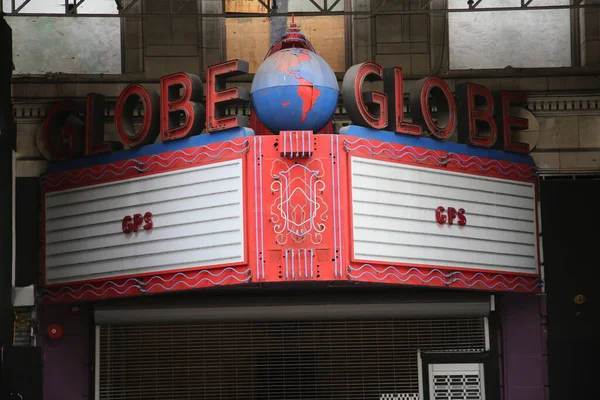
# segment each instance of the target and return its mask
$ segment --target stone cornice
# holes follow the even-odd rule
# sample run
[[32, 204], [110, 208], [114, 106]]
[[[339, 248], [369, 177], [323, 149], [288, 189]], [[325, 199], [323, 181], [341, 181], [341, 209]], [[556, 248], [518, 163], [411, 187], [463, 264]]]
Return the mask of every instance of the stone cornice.
[[535, 115], [600, 115], [600, 95], [551, 95], [547, 96], [528, 96], [528, 109]]

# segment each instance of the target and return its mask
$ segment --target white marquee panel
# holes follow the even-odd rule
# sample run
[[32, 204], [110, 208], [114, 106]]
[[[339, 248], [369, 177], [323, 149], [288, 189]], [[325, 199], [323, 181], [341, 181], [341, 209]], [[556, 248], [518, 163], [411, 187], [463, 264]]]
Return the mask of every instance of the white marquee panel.
[[[352, 157], [352, 183], [354, 259], [365, 261], [413, 264], [526, 273], [538, 273], [535, 197], [535, 186], [531, 183], [507, 180], [362, 158]], [[466, 209], [467, 226], [437, 224], [434, 211], [440, 206]]]
[[[76, 189], [46, 193], [45, 248], [46, 282], [50, 284], [138, 274], [162, 272], [186, 268], [244, 262], [243, 189], [241, 159], [203, 166]], [[152, 212], [153, 228], [129, 234], [122, 233], [123, 217]]]

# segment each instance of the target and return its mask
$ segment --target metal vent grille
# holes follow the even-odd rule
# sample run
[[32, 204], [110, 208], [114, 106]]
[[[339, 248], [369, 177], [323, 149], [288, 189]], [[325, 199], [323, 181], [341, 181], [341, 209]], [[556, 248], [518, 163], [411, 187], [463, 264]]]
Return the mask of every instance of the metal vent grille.
[[101, 400], [140, 399], [271, 399], [275, 400], [320, 399], [379, 399], [383, 394], [418, 393], [417, 350], [472, 349], [483, 349], [485, 344], [483, 317], [466, 319], [420, 320], [287, 322], [229, 323], [192, 325], [144, 326], [101, 326], [99, 337], [99, 384], [97, 390]]
[[484, 400], [482, 364], [438, 364], [433, 366], [432, 384], [433, 390], [432, 400]]

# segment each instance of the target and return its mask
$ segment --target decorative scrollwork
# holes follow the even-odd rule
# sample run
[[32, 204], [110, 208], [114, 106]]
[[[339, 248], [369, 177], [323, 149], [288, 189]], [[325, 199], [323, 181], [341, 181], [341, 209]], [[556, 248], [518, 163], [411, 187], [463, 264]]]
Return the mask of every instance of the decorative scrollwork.
[[305, 165], [299, 164], [288, 165], [285, 161], [278, 159], [273, 162], [270, 172], [272, 179], [271, 190], [277, 196], [270, 209], [270, 217], [276, 237], [277, 244], [283, 245], [291, 238], [295, 243], [303, 243], [308, 237], [312, 244], [318, 244], [322, 242], [328, 216], [328, 207], [323, 198], [322, 194], [326, 188], [326, 184], [322, 179], [325, 171], [321, 160], [315, 159]]

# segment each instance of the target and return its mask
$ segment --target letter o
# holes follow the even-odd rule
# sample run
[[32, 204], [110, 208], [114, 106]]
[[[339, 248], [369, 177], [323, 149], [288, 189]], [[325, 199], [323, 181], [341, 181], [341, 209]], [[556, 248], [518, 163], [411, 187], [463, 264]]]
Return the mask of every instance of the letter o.
[[[450, 137], [456, 128], [457, 122], [457, 109], [455, 100], [449, 87], [441, 78], [435, 77], [428, 77], [417, 82], [416, 89], [410, 94], [411, 114], [413, 122], [426, 126], [429, 132], [437, 139], [446, 139]], [[434, 120], [431, 109], [434, 104], [438, 107], [438, 121]]]
[[[149, 90], [138, 84], [129, 84], [121, 93], [118, 99], [115, 109], [115, 122], [117, 131], [120, 139], [123, 145], [134, 148], [154, 143], [160, 131], [160, 98], [157, 92], [151, 89]], [[134, 113], [136, 105], [139, 100], [141, 100], [143, 111], [142, 127], [137, 131], [134, 125]]]

